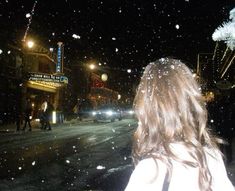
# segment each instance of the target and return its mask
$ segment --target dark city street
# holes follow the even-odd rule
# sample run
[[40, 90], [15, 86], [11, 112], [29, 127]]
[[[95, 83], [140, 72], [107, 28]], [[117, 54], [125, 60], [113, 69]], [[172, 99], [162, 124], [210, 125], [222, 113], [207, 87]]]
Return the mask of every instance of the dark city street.
[[0, 134], [1, 139], [0, 156], [0, 167], [1, 173], [0, 190], [91, 190], [123, 190], [126, 185], [132, 169], [132, 162], [130, 157], [131, 151], [131, 138], [136, 122], [130, 118], [119, 122], [109, 123], [101, 122], [97, 124], [91, 122], [81, 122], [70, 125], [70, 124], [54, 127], [53, 131], [48, 132], [33, 129], [33, 132], [12, 132]]

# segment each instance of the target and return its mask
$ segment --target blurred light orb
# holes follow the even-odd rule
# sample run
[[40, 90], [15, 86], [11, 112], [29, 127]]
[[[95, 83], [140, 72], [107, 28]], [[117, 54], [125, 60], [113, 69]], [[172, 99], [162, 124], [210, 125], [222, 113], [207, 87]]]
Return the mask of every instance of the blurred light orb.
[[3, 52], [0, 48], [0, 54], [4, 53]]
[[180, 27], [177, 23], [175, 26], [176, 29], [179, 29]]
[[27, 42], [27, 44], [28, 48], [32, 48], [34, 46], [34, 42], [30, 40], [30, 41]]
[[127, 69], [127, 73], [131, 73], [132, 72], [131, 69]]
[[104, 74], [101, 75], [101, 80], [103, 81], [107, 81], [108, 79], [108, 75], [104, 73]]
[[75, 39], [81, 39], [81, 36], [76, 34], [74, 34], [71, 36]]
[[92, 70], [94, 70], [96, 67], [96, 65], [94, 64], [89, 64], [89, 68]]
[[30, 18], [31, 16], [30, 12], [29, 14], [28, 12], [26, 15], [26, 18]]

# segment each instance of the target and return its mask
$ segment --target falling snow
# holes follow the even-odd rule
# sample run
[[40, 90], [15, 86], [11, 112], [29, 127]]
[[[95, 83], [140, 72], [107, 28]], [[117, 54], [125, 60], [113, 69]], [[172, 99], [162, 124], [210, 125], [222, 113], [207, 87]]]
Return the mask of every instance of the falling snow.
[[98, 170], [102, 170], [105, 169], [105, 166], [99, 165], [95, 168]]
[[81, 36], [74, 34], [71, 36], [75, 39], [81, 39]]
[[181, 27], [177, 24], [176, 23], [175, 27], [177, 30]]
[[[68, 91], [62, 91], [65, 96], [62, 106], [66, 109], [65, 124], [56, 124], [54, 129], [50, 132], [43, 132], [39, 129], [33, 129], [33, 132], [17, 132], [8, 127], [2, 134], [1, 140], [7, 139], [3, 143], [0, 160], [1, 173], [4, 178], [4, 182], [9, 185], [8, 190], [26, 190], [39, 188], [47, 191], [52, 184], [54, 190], [92, 190], [98, 182], [107, 186], [114, 176], [119, 186], [127, 180], [127, 172], [131, 172], [132, 168], [131, 147], [132, 136], [136, 128], [138, 122], [134, 123], [125, 118], [121, 121], [96, 123], [84, 121], [77, 119], [70, 119], [73, 107], [77, 100], [86, 97], [84, 93], [89, 88], [81, 83], [89, 81], [90, 73], [98, 74], [107, 73], [109, 79], [105, 83], [105, 88], [109, 88], [121, 94], [120, 102], [129, 99], [130, 103], [123, 103], [130, 107], [141, 75], [147, 64], [167, 55], [182, 58], [193, 68], [197, 62], [197, 56], [199, 52], [213, 52], [214, 41], [223, 41], [234, 51], [234, 14], [232, 5], [227, 1], [218, 2], [209, 0], [202, 3], [186, 0], [181, 2], [169, 1], [118, 1], [110, 3], [103, 1], [87, 1], [84, 5], [79, 1], [75, 2], [66, 0], [62, 1], [39, 1], [35, 0], [30, 2], [5, 0], [0, 2], [2, 10], [0, 17], [2, 21], [1, 29], [0, 59], [5, 58], [7, 62], [7, 70], [14, 69], [12, 73], [8, 74], [1, 68], [3, 78], [2, 83], [6, 80], [6, 91], [1, 91], [1, 99], [16, 94], [16, 87], [24, 88], [25, 84], [19, 78], [19, 83], [11, 83], [16, 77], [16, 64], [22, 63], [13, 55], [18, 51], [23, 52], [22, 42], [34, 37], [35, 43], [45, 47], [47, 55], [38, 62], [42, 62], [49, 56], [57, 53], [57, 41], [63, 41], [65, 50], [64, 61], [65, 75], [74, 75], [69, 77]], [[12, 124], [14, 120], [7, 107], [0, 117], [1, 128], [3, 123], [2, 118], [9, 118]], [[97, 63], [97, 70], [91, 72], [82, 66], [92, 62]], [[18, 45], [20, 49], [13, 49], [4, 47], [5, 42], [13, 46]], [[217, 118], [207, 120], [212, 127], [217, 124]], [[163, 78], [170, 73], [159, 71], [158, 78]], [[213, 28], [221, 21], [225, 21], [217, 29]], [[9, 107], [17, 105], [12, 98]], [[125, 175], [125, 181], [114, 173]], [[38, 90], [31, 89], [36, 99]], [[234, 177], [234, 173], [228, 172], [229, 177]], [[37, 54], [39, 49], [30, 50]], [[171, 64], [170, 68], [174, 70], [175, 66]], [[149, 81], [154, 77], [149, 74]], [[145, 94], [147, 92], [141, 89], [141, 93]], [[20, 184], [22, 188], [14, 188]], [[50, 93], [51, 98], [55, 93]], [[222, 112], [224, 107], [219, 107]], [[164, 59], [160, 60], [164, 65]], [[200, 91], [205, 90], [201, 86]], [[124, 128], [120, 125], [125, 123]], [[211, 31], [216, 31], [212, 35]], [[103, 189], [109, 190], [114, 188]]]
[[30, 18], [31, 16], [30, 12], [29, 14], [28, 12], [26, 15], [26, 18]]

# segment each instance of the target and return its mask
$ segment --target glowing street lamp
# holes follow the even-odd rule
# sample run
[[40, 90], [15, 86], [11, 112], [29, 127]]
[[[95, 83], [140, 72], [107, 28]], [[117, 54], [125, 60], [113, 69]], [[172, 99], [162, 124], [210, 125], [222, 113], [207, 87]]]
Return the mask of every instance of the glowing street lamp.
[[32, 47], [33, 49], [34, 43], [32, 40], [30, 40], [28, 41], [27, 42], [27, 47], [31, 49]]
[[89, 68], [92, 70], [94, 70], [96, 67], [96, 65], [94, 64], [89, 64]]
[[86, 71], [87, 75], [86, 80], [87, 78], [87, 86], [86, 90], [87, 88], [86, 93], [88, 97], [91, 90], [92, 76], [93, 70], [97, 69], [96, 68], [96, 65], [93, 63], [87, 63], [85, 66], [87, 67]]

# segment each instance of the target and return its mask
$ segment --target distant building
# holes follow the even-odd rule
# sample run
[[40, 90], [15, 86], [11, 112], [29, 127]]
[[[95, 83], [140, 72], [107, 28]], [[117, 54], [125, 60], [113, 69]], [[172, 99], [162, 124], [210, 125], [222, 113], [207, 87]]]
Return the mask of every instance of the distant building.
[[107, 87], [106, 82], [104, 81], [102, 81], [101, 76], [98, 75], [94, 73], [91, 73], [89, 87], [90, 90], [89, 91], [88, 97], [91, 101], [93, 103], [94, 107], [97, 107], [98, 105], [111, 104], [115, 104], [117, 105], [119, 97], [118, 98], [119, 93], [118, 92]]
[[[58, 61], [57, 54], [53, 53], [46, 49], [40, 46], [38, 46], [33, 49], [19, 48], [15, 46], [10, 45], [6, 45], [0, 56], [1, 66], [1, 71], [0, 75], [1, 81], [0, 91], [2, 92], [0, 96], [1, 100], [0, 111], [1, 119], [13, 122], [14, 116], [19, 112], [23, 112], [27, 100], [29, 99], [32, 105], [33, 109], [33, 117], [37, 117], [37, 114], [40, 108], [43, 101], [47, 100], [52, 104], [55, 109], [61, 110], [64, 100], [64, 92], [68, 87], [68, 77], [63, 73], [64, 71], [56, 72], [57, 63]], [[65, 70], [65, 73], [69, 73], [69, 70]], [[9, 115], [10, 117], [6, 117]]]

